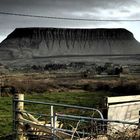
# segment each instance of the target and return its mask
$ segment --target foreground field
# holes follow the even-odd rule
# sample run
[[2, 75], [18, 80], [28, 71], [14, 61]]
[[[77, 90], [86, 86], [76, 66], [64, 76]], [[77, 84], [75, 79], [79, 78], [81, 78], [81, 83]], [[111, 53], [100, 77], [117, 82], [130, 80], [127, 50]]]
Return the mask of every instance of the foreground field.
[[[1, 79], [2, 90], [1, 90], [4, 97], [1, 97], [0, 98], [0, 136], [10, 134], [12, 131], [12, 96], [13, 92], [11, 92], [11, 88], [12, 86], [16, 88], [20, 93], [25, 93], [25, 99], [40, 101], [60, 103], [91, 107], [96, 108], [101, 108], [102, 106], [103, 100], [105, 96], [130, 95], [136, 94], [140, 94], [140, 84], [139, 75], [137, 76], [128, 75], [117, 77], [104, 76], [98, 77], [89, 77], [85, 78], [83, 77], [79, 77], [79, 75], [75, 75], [55, 74], [46, 74], [42, 73], [44, 74], [19, 74], [6, 76], [2, 76]], [[33, 108], [35, 111], [39, 111], [37, 107], [31, 106], [31, 112]], [[42, 107], [42, 108], [44, 112], [46, 108]], [[8, 96], [10, 95], [10, 97], [5, 97], [5, 96], [9, 95]]]
[[[61, 103], [68, 104], [84, 106], [91, 107], [95, 107], [99, 108], [102, 100], [105, 95], [111, 95], [111, 93], [107, 92], [108, 93], [102, 92], [82, 92], [74, 93], [76, 92], [69, 93], [71, 92], [65, 93], [67, 92], [54, 92], [50, 93], [48, 92], [44, 92], [46, 93], [40, 94], [42, 95], [35, 93], [28, 95], [30, 94], [25, 93], [25, 98], [27, 99], [40, 101], [51, 102]], [[6, 135], [12, 132], [12, 97], [1, 97], [0, 106], [0, 136]], [[31, 107], [34, 108], [34, 106]], [[45, 109], [44, 110], [45, 112]]]

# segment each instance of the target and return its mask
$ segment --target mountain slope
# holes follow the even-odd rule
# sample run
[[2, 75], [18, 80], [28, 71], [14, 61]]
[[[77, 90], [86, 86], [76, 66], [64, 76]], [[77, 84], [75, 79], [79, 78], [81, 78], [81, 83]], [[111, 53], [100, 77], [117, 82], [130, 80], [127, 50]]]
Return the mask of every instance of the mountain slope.
[[91, 56], [110, 55], [127, 55], [140, 54], [140, 43], [135, 40], [132, 33], [125, 29], [101, 29], [103, 28], [97, 29], [79, 29], [47, 28], [18, 28], [13, 31], [0, 45], [0, 60], [7, 60], [26, 59], [49, 58], [60, 57], [64, 57], [68, 59], [69, 59], [70, 56], [71, 61], [73, 57], [81, 56], [83, 60], [83, 57]]

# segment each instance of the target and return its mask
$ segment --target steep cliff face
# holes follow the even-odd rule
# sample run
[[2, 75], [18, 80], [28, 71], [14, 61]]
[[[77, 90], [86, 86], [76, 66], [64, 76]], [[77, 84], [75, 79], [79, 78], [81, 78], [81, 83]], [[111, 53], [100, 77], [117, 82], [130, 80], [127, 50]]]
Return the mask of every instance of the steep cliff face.
[[136, 54], [140, 54], [140, 45], [134, 38], [132, 33], [127, 30], [123, 29], [78, 29], [46, 28], [19, 28], [12, 32], [0, 45], [0, 60], [25, 59], [43, 58], [52, 57], [52, 58], [57, 56], [60, 57], [69, 57], [69, 56], [73, 57], [78, 56], [111, 55], [119, 55]]

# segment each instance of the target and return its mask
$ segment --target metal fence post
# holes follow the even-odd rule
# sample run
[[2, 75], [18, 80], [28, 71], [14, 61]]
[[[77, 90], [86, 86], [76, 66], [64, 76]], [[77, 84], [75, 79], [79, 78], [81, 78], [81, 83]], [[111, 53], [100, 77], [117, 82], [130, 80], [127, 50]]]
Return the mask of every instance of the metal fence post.
[[53, 123], [53, 130], [54, 138], [52, 139], [56, 140], [56, 136], [55, 138], [56, 134], [56, 125], [57, 117], [55, 113], [54, 112]]
[[54, 113], [54, 107], [55, 106], [51, 105], [51, 126], [52, 136], [53, 140], [56, 140], [55, 136], [56, 132], [56, 121], [57, 117]]
[[51, 129], [53, 140], [54, 138], [54, 107], [55, 106], [51, 105]]

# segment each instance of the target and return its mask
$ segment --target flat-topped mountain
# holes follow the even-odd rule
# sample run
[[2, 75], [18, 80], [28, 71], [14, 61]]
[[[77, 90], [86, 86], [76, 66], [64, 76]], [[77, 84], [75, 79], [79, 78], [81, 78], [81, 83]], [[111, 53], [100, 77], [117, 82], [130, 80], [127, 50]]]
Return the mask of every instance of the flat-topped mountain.
[[63, 57], [65, 58], [69, 61], [76, 57], [82, 57], [83, 61], [88, 57], [96, 56], [98, 57], [103, 55], [107, 56], [112, 55], [129, 55], [140, 54], [140, 43], [135, 40], [132, 33], [125, 29], [120, 28], [116, 29], [105, 29], [101, 28], [97, 29], [80, 29], [54, 28], [18, 28], [13, 31], [0, 45], [0, 60], [11, 60], [26, 59], [24, 60], [31, 59], [39, 59], [43, 58], [44, 60], [46, 57], [46, 61], [51, 58], [59, 58], [54, 61], [58, 61], [58, 59]]

